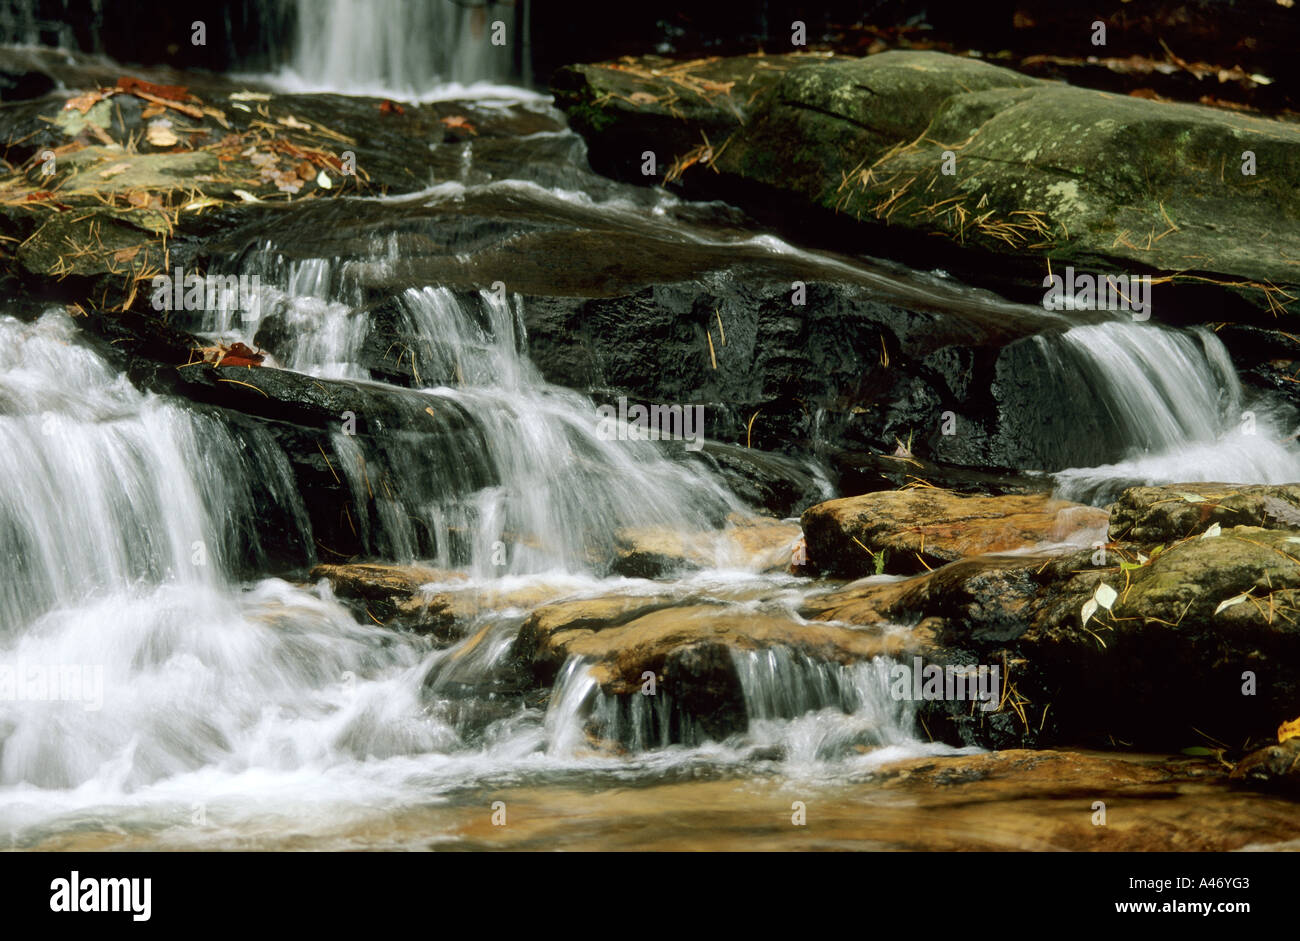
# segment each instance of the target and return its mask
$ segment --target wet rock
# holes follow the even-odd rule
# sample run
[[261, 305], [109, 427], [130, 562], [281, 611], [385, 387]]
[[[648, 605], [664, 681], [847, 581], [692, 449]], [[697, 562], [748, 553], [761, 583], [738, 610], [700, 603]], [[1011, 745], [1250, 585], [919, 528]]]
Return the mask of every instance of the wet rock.
[[946, 622], [961, 626], [956, 641], [994, 643], [1014, 640], [1028, 627], [1026, 608], [1043, 587], [1038, 575], [1052, 557], [1039, 555], [969, 557], [906, 579], [872, 576], [823, 593], [811, 595], [804, 601], [800, 613], [814, 619], [866, 625], [914, 622], [921, 619], [942, 633]]
[[1231, 780], [1245, 786], [1263, 790], [1276, 790], [1300, 795], [1300, 738], [1293, 737], [1281, 743], [1264, 747], [1248, 754], [1236, 765], [1230, 776]]
[[[360, 616], [392, 627], [432, 636], [435, 641], [446, 644], [459, 640], [480, 629], [480, 622], [488, 615], [499, 617], [511, 612], [520, 618], [525, 613], [571, 593], [570, 585], [533, 582], [507, 588], [495, 588], [489, 583], [471, 582], [465, 572], [437, 568], [421, 563], [355, 563], [321, 564], [311, 570], [310, 577], [327, 579], [338, 597], [356, 602]], [[484, 633], [458, 652], [459, 657], [470, 656], [476, 644], [488, 636]]]
[[626, 595], [567, 601], [538, 608], [524, 621], [511, 656], [529, 666], [540, 684], [552, 683], [562, 664], [570, 657], [588, 658], [603, 690], [612, 695], [628, 695], [640, 689], [645, 671], [658, 673], [673, 651], [708, 643], [734, 650], [788, 649], [821, 661], [845, 663], [926, 647], [932, 639], [927, 631], [885, 633], [820, 623], [804, 623], [785, 614], [755, 612], [751, 602], [742, 608], [724, 598], [676, 594]]
[[360, 602], [365, 615], [370, 619], [421, 632], [445, 631], [452, 619], [441, 617], [442, 609], [432, 610], [423, 600], [422, 585], [466, 577], [459, 573], [443, 571], [419, 564], [374, 563], [320, 564], [310, 571], [312, 579], [326, 579], [337, 596], [344, 599]]
[[1114, 542], [1123, 540], [1147, 544], [1164, 544], [1199, 535], [1217, 523], [1221, 527], [1256, 526], [1268, 529], [1300, 530], [1300, 485], [1253, 485], [1210, 483], [1187, 483], [1150, 487], [1139, 487], [1126, 490], [1111, 508], [1110, 537]]
[[631, 577], [656, 578], [671, 572], [705, 568], [741, 568], [769, 572], [789, 569], [794, 548], [801, 535], [800, 527], [796, 523], [762, 518], [736, 520], [727, 528], [719, 532], [687, 533], [662, 529], [621, 531], [616, 538], [613, 572]]
[[1065, 543], [1088, 546], [1105, 531], [1106, 511], [1054, 499], [1045, 494], [991, 496], [963, 495], [926, 487], [909, 490], [881, 492], [830, 501], [807, 510], [801, 517], [810, 565], [823, 571], [851, 577], [877, 572], [908, 574], [970, 556], [1027, 549], [1046, 544]]
[[[1158, 102], [1047, 83], [972, 59], [918, 51], [893, 51], [854, 60], [763, 57], [710, 63], [708, 75], [757, 70], [760, 62], [779, 75], [741, 109], [731, 100], [738, 84], [693, 107], [671, 131], [652, 113], [684, 79], [683, 73], [663, 74], [647, 62], [619, 69], [595, 65], [562, 71], [554, 83], [558, 102], [591, 145], [594, 166], [633, 181], [641, 175], [632, 158], [647, 150], [667, 150], [684, 170], [685, 189], [709, 196], [723, 191], [744, 206], [776, 201], [827, 210], [916, 237], [936, 232], [1015, 268], [1019, 259], [1050, 254], [1057, 266], [1180, 275], [1193, 255], [1199, 272], [1228, 283], [1261, 313], [1295, 295], [1296, 277], [1280, 259], [1300, 251], [1300, 228], [1276, 226], [1277, 206], [1294, 206], [1295, 194], [1280, 183], [1300, 173], [1300, 133], [1291, 124], [1196, 106]], [[1244, 149], [1280, 170], [1273, 183], [1239, 173]], [[955, 155], [957, 171], [946, 175], [941, 169], [946, 152]], [[1262, 239], [1291, 247], [1291, 252], [1264, 251]], [[1225, 160], [1238, 172], [1220, 175]], [[1138, 168], [1159, 166], [1154, 177]]]
[[532, 612], [522, 625], [512, 651], [512, 657], [532, 672], [540, 685], [552, 684], [568, 654], [567, 642], [581, 634], [619, 626], [647, 614], [677, 605], [681, 600], [671, 595], [659, 595], [618, 595], [600, 598], [578, 600], [543, 606]]
[[870, 578], [806, 599], [801, 613], [817, 619], [873, 625], [920, 622], [949, 659], [968, 657], [1000, 669], [1005, 689], [1000, 711], [971, 713], [966, 703], [925, 703], [921, 716], [932, 735], [957, 743], [999, 747], [1037, 746], [1084, 742], [1098, 746], [1136, 745], [1173, 751], [1207, 740], [1235, 744], [1271, 733], [1277, 715], [1292, 711], [1300, 691], [1292, 667], [1300, 653], [1295, 606], [1300, 596], [1300, 569], [1291, 532], [1236, 526], [1209, 538], [1193, 537], [1147, 557], [1133, 544], [1110, 544], [1102, 566], [1093, 548], [1063, 555], [967, 558], [905, 580]]
[[896, 656], [920, 646], [926, 638], [919, 634], [885, 634], [820, 624], [803, 624], [787, 617], [746, 613], [710, 606], [661, 609], [608, 629], [554, 636], [554, 642], [569, 656], [578, 656], [594, 660], [593, 672], [604, 689], [613, 694], [628, 694], [639, 691], [646, 671], [659, 673], [670, 652], [700, 643], [720, 644], [730, 649], [749, 650], [785, 647], [819, 660], [848, 663], [884, 655]]
[[[1049, 707], [1062, 740], [1145, 743], [1173, 749], [1201, 743], [1203, 736], [1231, 744], [1270, 733], [1278, 715], [1292, 711], [1300, 693], [1293, 666], [1300, 654], [1295, 607], [1300, 598], [1300, 571], [1291, 532], [1234, 526], [1216, 537], [1188, 539], [1125, 571], [1092, 567], [1087, 554], [1056, 562], [1055, 583], [1032, 602], [1025, 614], [1030, 627], [1013, 645], [1025, 662], [1020, 679], [1012, 678], [1037, 710]], [[1083, 625], [1083, 609], [1103, 582], [1117, 593], [1109, 610], [1101, 605]]]
[[936, 487], [971, 494], [995, 495], [1045, 493], [1051, 490], [1051, 480], [1042, 476], [1030, 477], [1005, 469], [981, 469], [920, 459], [914, 455], [878, 454], [826, 448], [822, 455], [837, 473], [839, 496], [846, 497], [879, 491], [896, 489], [922, 481]]

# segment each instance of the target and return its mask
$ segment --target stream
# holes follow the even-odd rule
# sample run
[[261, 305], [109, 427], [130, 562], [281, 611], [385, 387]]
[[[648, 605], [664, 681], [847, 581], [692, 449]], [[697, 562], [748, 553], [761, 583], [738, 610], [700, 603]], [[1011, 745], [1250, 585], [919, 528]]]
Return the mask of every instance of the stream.
[[[49, 684], [45, 699], [0, 691], [0, 847], [29, 849], [650, 848], [1073, 848], [1087, 843], [1086, 817], [1053, 771], [993, 776], [967, 795], [918, 789], [931, 759], [996, 760], [989, 753], [930, 741], [911, 704], [889, 696], [891, 657], [846, 665], [779, 648], [731, 651], [749, 728], [719, 741], [673, 693], [617, 698], [604, 692], [590, 661], [569, 657], [548, 690], [521, 687], [510, 662], [522, 625], [539, 606], [557, 601], [653, 598], [802, 623], [801, 604], [833, 583], [789, 574], [768, 553], [721, 547], [700, 570], [650, 579], [618, 574], [610, 566], [620, 531], [722, 534], [757, 511], [709, 461], [692, 459], [681, 442], [602, 434], [592, 390], [555, 383], [532, 357], [538, 279], [558, 265], [592, 298], [623, 277], [624, 253], [694, 278], [716, 296], [756, 269], [833, 281], [979, 336], [1023, 343], [1057, 394], [1040, 401], [1026, 449], [1048, 456], [1022, 473], [1063, 498], [1102, 506], [1130, 484], [1199, 480], [1277, 483], [1300, 479], [1294, 416], [1283, 403], [1245, 389], [1215, 333], [1014, 303], [938, 271], [800, 247], [756, 226], [726, 203], [696, 203], [600, 177], [587, 168], [584, 144], [542, 94], [510, 84], [520, 71], [462, 53], [455, 37], [485, 28], [449, 5], [451, 19], [416, 23], [338, 0], [306, 4], [292, 61], [262, 81], [277, 89], [457, 101], [470, 113], [518, 117], [522, 131], [483, 159], [478, 140], [458, 144], [458, 173], [407, 195], [351, 197], [275, 219], [257, 239], [211, 246], [209, 271], [258, 279], [252, 307], [174, 313], [175, 323], [211, 343], [274, 347], [269, 364], [394, 402], [376, 430], [355, 435], [343, 415], [320, 454], [354, 510], [343, 522], [369, 559], [429, 566], [426, 593], [474, 597], [476, 608], [451, 640], [380, 624], [307, 572], [336, 558], [278, 434], [209, 406], [137, 388], [56, 307], [33, 320], [0, 317], [0, 552], [0, 663]], [[1193, 833], [1205, 818], [1252, 819], [1263, 844], [1291, 826], [1286, 802], [1172, 782], [1123, 836], [1134, 849], [1160, 845], [1159, 827]], [[837, 494], [814, 431], [812, 448], [786, 461], [820, 500]], [[411, 377], [386, 381], [376, 365], [399, 333]], [[527, 242], [537, 233], [578, 232], [588, 254], [566, 259], [562, 243]], [[822, 830], [790, 828], [792, 802], [815, 806]], [[434, 53], [420, 54], [412, 38], [446, 34]], [[903, 762], [916, 770], [912, 785], [883, 769]], [[493, 825], [498, 801], [510, 825]]]

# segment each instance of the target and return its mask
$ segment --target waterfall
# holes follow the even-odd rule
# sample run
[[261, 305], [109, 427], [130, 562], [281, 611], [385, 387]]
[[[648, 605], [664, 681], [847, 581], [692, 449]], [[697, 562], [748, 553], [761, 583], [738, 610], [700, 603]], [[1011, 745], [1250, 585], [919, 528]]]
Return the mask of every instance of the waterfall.
[[294, 0], [297, 26], [286, 78], [295, 86], [352, 93], [395, 94], [418, 97], [442, 83], [503, 83], [527, 74], [528, 0], [427, 0]]
[[65, 0], [62, 11], [51, 9], [51, 4], [43, 4], [38, 0], [3, 0], [0, 4], [0, 43], [19, 45], [45, 45], [68, 49], [75, 45], [72, 27], [68, 21], [53, 18], [50, 14], [61, 12], [67, 17], [71, 12]]
[[[919, 745], [915, 733], [915, 705], [910, 701], [890, 698], [890, 673], [895, 661], [886, 657], [847, 665], [815, 659], [783, 647], [760, 650], [732, 650], [730, 656], [738, 679], [748, 719], [748, 729], [730, 742], [745, 751], [777, 752], [793, 766], [840, 759], [853, 754], [890, 746]], [[548, 747], [554, 754], [579, 754], [594, 742], [638, 752], [674, 746], [700, 747], [710, 741], [697, 716], [682, 708], [668, 689], [658, 689], [654, 695], [611, 695], [600, 689], [586, 660], [574, 657], [567, 662], [556, 683], [546, 721]]]
[[1300, 449], [1296, 447], [1294, 419], [1271, 402], [1247, 394], [1221, 341], [1209, 330], [1198, 328], [1186, 331], [1122, 321], [1076, 326], [1058, 335], [1041, 335], [1035, 339], [1059, 384], [1060, 424], [1078, 437], [1076, 453], [1109, 448], [1119, 452], [1119, 460], [1097, 466], [1068, 468], [1053, 474], [1063, 497], [1104, 503], [1125, 486], [1184, 481], [1216, 481], [1246, 483], [1280, 483], [1300, 479]]
[[46, 610], [132, 585], [178, 584], [211, 587], [231, 568], [266, 564], [257, 528], [280, 517], [295, 535], [303, 559], [311, 556], [306, 517], [286, 460], [266, 431], [234, 431], [219, 419], [139, 393], [100, 357], [76, 343], [76, 331], [67, 316], [52, 312], [30, 326], [9, 317], [0, 318], [0, 433], [8, 444], [0, 453], [0, 553], [9, 569], [0, 585], [0, 634], [12, 631]]
[[[52, 789], [85, 787], [84, 798], [121, 793], [211, 766], [294, 766], [353, 748], [361, 754], [429, 747], [438, 730], [419, 737], [389, 723], [364, 722], [374, 684], [399, 685], [385, 699], [400, 712], [400, 689], [416, 711], [419, 676], [399, 682], [418, 662], [416, 650], [384, 642], [389, 632], [359, 624], [327, 594], [308, 593], [273, 578], [239, 592], [234, 573], [259, 560], [261, 526], [294, 532], [309, 558], [307, 522], [285, 458], [266, 432], [232, 428], [223, 419], [140, 393], [96, 353], [83, 346], [69, 317], [53, 311], [31, 325], [0, 317], [0, 431], [9, 446], [0, 451], [0, 555], [6, 567], [0, 599], [0, 784]], [[24, 802], [20, 792], [0, 796], [0, 809]], [[388, 740], [400, 732], [406, 745]]]
[[[584, 571], [610, 560], [619, 530], [658, 527], [682, 531], [710, 528], [744, 507], [701, 465], [684, 461], [683, 443], [605, 439], [593, 401], [578, 393], [546, 383], [528, 358], [522, 299], [488, 291], [457, 293], [441, 285], [406, 289], [393, 299], [395, 338], [376, 325], [374, 309], [365, 307], [356, 274], [365, 268], [372, 274], [393, 262], [392, 244], [381, 240], [370, 259], [301, 259], [288, 262], [270, 245], [244, 259], [242, 271], [259, 275], [261, 296], [249, 319], [237, 320], [228, 309], [203, 313], [197, 326], [217, 338], [249, 342], [272, 331], [283, 365], [308, 374], [364, 381], [368, 375], [356, 356], [369, 337], [409, 358], [419, 389], [403, 393], [407, 422], [367, 440], [339, 431], [331, 437], [339, 471], [345, 476], [357, 506], [372, 506], [374, 520], [361, 519], [363, 543], [378, 556], [401, 559], [427, 558], [441, 567], [466, 567], [480, 577], [554, 570]], [[443, 429], [439, 444], [425, 433]]]

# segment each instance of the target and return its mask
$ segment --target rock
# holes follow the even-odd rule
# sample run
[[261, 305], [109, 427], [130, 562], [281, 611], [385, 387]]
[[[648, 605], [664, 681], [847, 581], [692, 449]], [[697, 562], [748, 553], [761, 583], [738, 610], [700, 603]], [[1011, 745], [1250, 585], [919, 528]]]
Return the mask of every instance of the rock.
[[845, 451], [828, 446], [821, 455], [837, 471], [839, 496], [846, 497], [884, 490], [892, 490], [915, 484], [919, 479], [939, 488], [971, 494], [993, 495], [1047, 493], [1052, 487], [1050, 479], [1022, 475], [1006, 469], [992, 468], [985, 470], [897, 455]]
[[552, 632], [540, 654], [553, 660], [557, 653], [594, 660], [593, 672], [606, 692], [625, 695], [640, 690], [644, 671], [658, 672], [669, 652], [700, 643], [717, 643], [730, 649], [749, 650], [785, 647], [820, 660], [848, 663], [883, 655], [896, 656], [921, 646], [926, 639], [922, 634], [887, 634], [822, 624], [802, 624], [788, 617], [757, 614], [711, 605], [698, 605], [658, 609], [612, 626], [595, 629], [573, 629]]
[[837, 575], [855, 577], [875, 571], [880, 558], [880, 572], [912, 574], [969, 556], [1026, 549], [1052, 544], [1090, 545], [1104, 535], [1106, 511], [1053, 499], [1045, 494], [990, 496], [969, 496], [922, 486], [915, 489], [875, 493], [829, 501], [807, 510], [801, 518], [810, 566]]
[[[310, 577], [327, 579], [340, 598], [358, 602], [360, 616], [392, 627], [430, 635], [438, 642], [448, 644], [468, 636], [485, 615], [499, 615], [513, 610], [521, 613], [571, 594], [572, 586], [533, 581], [516, 587], [498, 589], [481, 583], [471, 583], [464, 572], [436, 568], [418, 563], [348, 563], [319, 565], [311, 570]], [[476, 638], [457, 653], [459, 657], [466, 658], [485, 636]]]
[[[1278, 206], [1295, 219], [1298, 197], [1280, 181], [1300, 176], [1300, 130], [1288, 123], [1196, 106], [1152, 101], [1048, 83], [972, 59], [921, 51], [890, 51], [861, 59], [773, 57], [712, 61], [699, 80], [770, 70], [752, 101], [743, 82], [689, 108], [671, 130], [652, 112], [691, 76], [689, 68], [668, 74], [646, 62], [614, 68], [597, 65], [562, 70], [555, 82], [557, 101], [591, 145], [593, 165], [629, 180], [643, 180], [633, 158], [646, 150], [667, 151], [685, 171], [680, 184], [699, 196], [725, 195], [743, 205], [817, 208], [889, 228], [900, 246], [909, 240], [918, 251], [934, 232], [1029, 275], [1021, 259], [1050, 256], [1058, 269], [1181, 275], [1194, 255], [1200, 276], [1226, 282], [1262, 314], [1296, 295], [1297, 277], [1281, 259], [1300, 255], [1300, 225], [1277, 226]], [[1274, 178], [1219, 173], [1224, 160], [1238, 166], [1245, 149], [1278, 170]], [[954, 154], [956, 173], [942, 173], [945, 152]], [[964, 269], [979, 268], [968, 251]]]
[[1278, 790], [1300, 795], [1300, 738], [1292, 737], [1281, 743], [1264, 747], [1245, 756], [1231, 772], [1230, 779], [1245, 786], [1267, 790]]
[[1243, 525], [1274, 529], [1300, 530], [1300, 485], [1253, 485], [1210, 483], [1182, 483], [1153, 487], [1137, 487], [1126, 490], [1111, 508], [1110, 537], [1112, 541], [1124, 540], [1148, 545], [1170, 543], [1204, 533], [1212, 524], [1227, 527]]
[[658, 578], [668, 573], [705, 568], [739, 568], [767, 572], [787, 570], [791, 564], [792, 553], [802, 533], [798, 524], [770, 519], [753, 518], [733, 521], [727, 529], [715, 532], [689, 533], [661, 529], [621, 531], [617, 536], [615, 546], [616, 557], [612, 568], [615, 573], [633, 577]]
[[[1028, 629], [1010, 646], [1025, 663], [1018, 684], [1035, 709], [1049, 706], [1061, 740], [1109, 743], [1113, 740], [1173, 749], [1200, 743], [1203, 735], [1231, 744], [1272, 732], [1277, 716], [1292, 711], [1300, 696], [1294, 665], [1300, 657], [1300, 634], [1294, 609], [1300, 600], [1300, 569], [1291, 532], [1233, 526], [1217, 537], [1182, 541], [1128, 571], [1092, 567], [1087, 554], [1057, 561], [1054, 572], [1043, 572], [1051, 584], [1024, 610]], [[1100, 606], [1085, 627], [1081, 611], [1102, 582], [1117, 592], [1110, 611]]]
[[[819, 620], [874, 625], [917, 623], [931, 633], [943, 658], [1000, 666], [1009, 696], [996, 714], [971, 713], [964, 703], [926, 702], [920, 713], [932, 735], [954, 743], [999, 747], [1049, 746], [1076, 743], [1112, 747], [1121, 743], [1174, 751], [1206, 740], [1236, 743], [1270, 733], [1278, 715], [1293, 711], [1300, 692], [1293, 665], [1300, 656], [1300, 638], [1295, 609], [1300, 599], [1300, 569], [1291, 532], [1232, 526], [1216, 537], [1185, 539], [1139, 562], [1135, 544], [1110, 544], [1104, 566], [1091, 548], [1064, 555], [1029, 555], [967, 558], [904, 580], [868, 578], [806, 599], [800, 613]], [[1115, 592], [1109, 608], [1099, 603], [1083, 624], [1083, 608], [1104, 595], [1102, 584]]]
[[1037, 575], [1053, 557], [1030, 554], [1010, 556], [982, 556], [963, 559], [906, 579], [870, 577], [821, 594], [810, 595], [800, 608], [801, 615], [819, 620], [865, 625], [914, 622], [921, 619], [940, 632], [948, 621], [960, 626], [960, 642], [1002, 643], [1020, 636], [1027, 626], [1025, 609], [1043, 587]]

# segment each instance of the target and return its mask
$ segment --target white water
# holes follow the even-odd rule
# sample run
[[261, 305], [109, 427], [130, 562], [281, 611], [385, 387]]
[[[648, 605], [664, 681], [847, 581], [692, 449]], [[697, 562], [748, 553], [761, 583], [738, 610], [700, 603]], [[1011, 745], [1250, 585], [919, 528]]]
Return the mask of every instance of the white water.
[[[466, 567], [477, 576], [587, 570], [595, 560], [610, 558], [615, 535], [625, 528], [699, 529], [745, 508], [700, 465], [670, 459], [651, 441], [602, 439], [595, 404], [580, 394], [545, 383], [525, 354], [526, 340], [520, 299], [504, 300], [489, 290], [463, 299], [442, 286], [406, 290], [396, 299], [400, 323], [418, 351], [424, 391], [407, 393], [416, 425], [392, 429], [380, 438], [365, 440], [341, 430], [332, 436], [335, 465], [346, 478], [357, 506], [372, 505], [380, 525], [360, 520], [368, 548], [385, 558], [428, 558], [440, 567]], [[292, 336], [283, 365], [315, 376], [364, 379], [355, 357], [372, 328], [351, 273], [362, 263], [311, 259], [289, 262], [269, 248], [248, 263], [262, 277], [262, 298], [252, 319], [238, 321], [230, 310], [207, 313], [201, 327], [216, 337], [251, 342], [264, 317], [278, 316]], [[421, 429], [449, 413], [466, 415], [473, 432], [446, 454], [433, 455]], [[378, 246], [368, 269], [391, 263], [392, 246]], [[684, 453], [685, 442], [669, 444]]]
[[[0, 599], [0, 668], [83, 667], [97, 678], [61, 701], [25, 686], [0, 696], [0, 839], [23, 847], [64, 832], [107, 828], [193, 842], [238, 839], [251, 833], [324, 832], [344, 821], [426, 804], [451, 791], [567, 771], [639, 776], [693, 763], [740, 767], [777, 732], [723, 745], [701, 741], [620, 759], [577, 748], [576, 731], [607, 706], [593, 700], [586, 671], [576, 664], [546, 709], [474, 691], [500, 670], [525, 611], [485, 614], [486, 641], [435, 651], [428, 640], [360, 622], [321, 585], [307, 590], [275, 578], [245, 583], [233, 571], [238, 561], [256, 562], [256, 525], [277, 506], [291, 525], [306, 526], [280, 450], [271, 438], [235, 430], [219, 418], [139, 392], [79, 341], [67, 316], [52, 312], [33, 325], [0, 319], [0, 432], [22, 445], [0, 456], [7, 488], [0, 496], [0, 549], [14, 567]], [[595, 442], [590, 402], [540, 385], [520, 353], [516, 311], [483, 297], [483, 317], [470, 317], [449, 293], [414, 291], [405, 299], [444, 354], [485, 385], [431, 390], [428, 399], [458, 402], [483, 425], [493, 459], [524, 497], [522, 507], [496, 488], [464, 499], [498, 533], [505, 520], [522, 520], [546, 537], [535, 552], [537, 565], [579, 564], [588, 547], [572, 533], [649, 514], [678, 527], [694, 524], [680, 498], [715, 485], [648, 450], [619, 451], [630, 442]], [[665, 588], [584, 576], [559, 592], [582, 595]], [[718, 573], [713, 592], [753, 577]], [[870, 741], [910, 741], [899, 724]], [[819, 711], [846, 698], [806, 702]], [[298, 289], [321, 283], [303, 273]]]
[[[474, 92], [486, 93], [527, 73], [528, 0], [465, 3], [448, 0], [280, 0], [293, 3], [297, 24], [291, 59], [278, 79], [292, 90], [323, 90], [427, 100], [432, 96], [454, 92], [455, 97], [472, 97]], [[494, 34], [505, 41], [494, 45]], [[506, 92], [516, 98], [518, 88]]]
[[1105, 498], [1123, 486], [1184, 481], [1218, 481], [1238, 483], [1282, 483], [1300, 479], [1300, 455], [1294, 422], [1265, 400], [1248, 400], [1224, 346], [1211, 331], [1201, 328], [1183, 331], [1123, 321], [1076, 326], [1057, 337], [1036, 337], [1049, 363], [1061, 378], [1066, 393], [1061, 400], [1063, 409], [1078, 408], [1077, 391], [1082, 388], [1093, 402], [1100, 403], [1105, 420], [1098, 445], [1120, 442], [1126, 454], [1121, 461], [1097, 466], [1071, 468], [1054, 474], [1062, 496], [1082, 500]]

